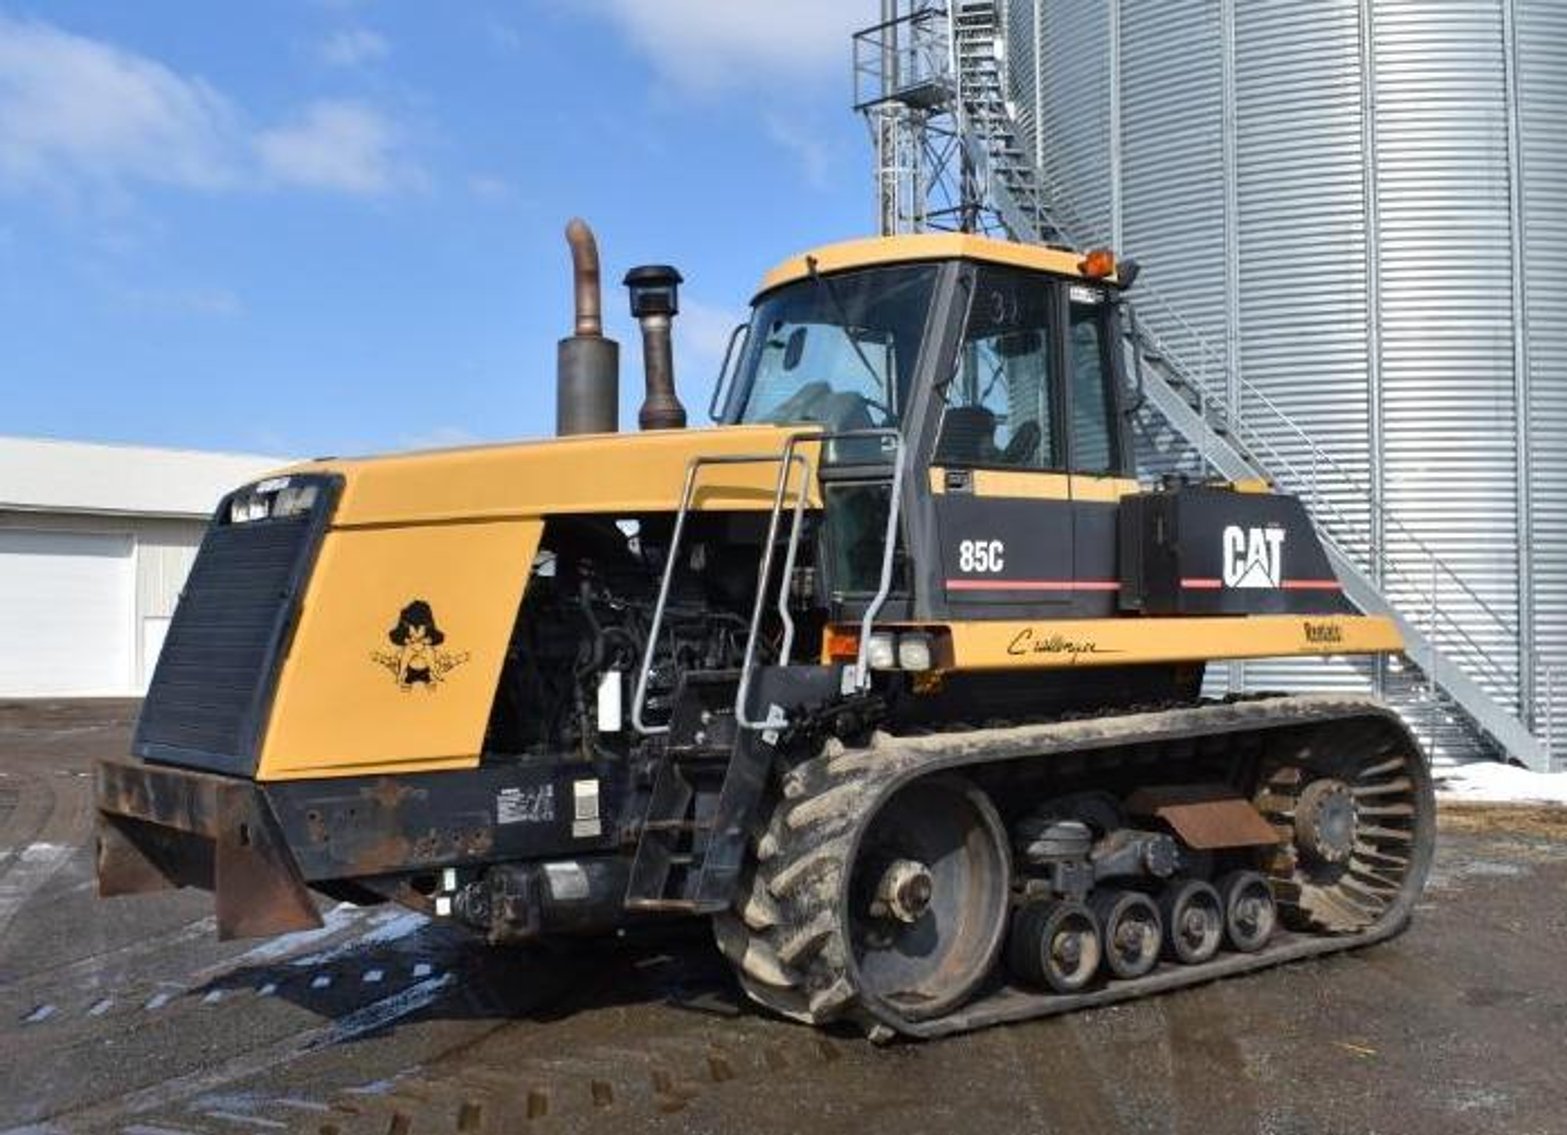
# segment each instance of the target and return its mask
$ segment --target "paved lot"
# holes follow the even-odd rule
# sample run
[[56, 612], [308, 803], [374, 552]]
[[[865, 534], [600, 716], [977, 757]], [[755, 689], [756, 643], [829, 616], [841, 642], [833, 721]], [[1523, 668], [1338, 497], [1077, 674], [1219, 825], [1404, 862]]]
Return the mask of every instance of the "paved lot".
[[875, 1048], [849, 1035], [824, 1035], [762, 1017], [741, 1006], [701, 927], [594, 945], [565, 954], [495, 951], [394, 909], [329, 908], [325, 930], [269, 942], [217, 944], [205, 895], [186, 893], [99, 902], [92, 893], [88, 767], [92, 756], [125, 752], [134, 704], [0, 705], [0, 1131], [305, 1132], [332, 1135], [523, 1131], [876, 1132], [1567, 1132], [1567, 814], [1500, 810], [1446, 813], [1436, 872], [1414, 929], [1391, 944], [1125, 1006], [929, 1044]]

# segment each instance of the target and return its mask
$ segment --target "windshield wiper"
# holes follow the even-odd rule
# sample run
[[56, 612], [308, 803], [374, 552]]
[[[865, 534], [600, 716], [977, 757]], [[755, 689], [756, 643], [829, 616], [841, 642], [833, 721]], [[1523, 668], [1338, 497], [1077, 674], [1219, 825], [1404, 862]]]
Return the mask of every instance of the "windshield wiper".
[[881, 388], [887, 400], [886, 404], [889, 409], [894, 409], [894, 391], [887, 378], [880, 374], [867, 357], [852, 330], [849, 315], [835, 287], [829, 278], [820, 273], [816, 256], [806, 256], [805, 261], [809, 277], [815, 285], [825, 292], [852, 348], [876, 386]]

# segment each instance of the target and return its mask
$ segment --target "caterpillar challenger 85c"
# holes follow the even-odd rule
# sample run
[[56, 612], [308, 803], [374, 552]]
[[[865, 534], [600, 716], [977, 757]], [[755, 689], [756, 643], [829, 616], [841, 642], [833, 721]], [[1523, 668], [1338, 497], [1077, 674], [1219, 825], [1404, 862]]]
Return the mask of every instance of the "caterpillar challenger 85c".
[[557, 439], [300, 465], [232, 491], [211, 519], [134, 733], [134, 756], [98, 768], [99, 884], [105, 896], [187, 884], [212, 889], [223, 936], [272, 934], [320, 924], [311, 890], [342, 900], [399, 902], [502, 943], [599, 932], [678, 914], [706, 917], [751, 998], [804, 1022], [852, 1021], [875, 1037], [930, 1036], [1114, 1001], [1387, 938], [1405, 926], [1431, 860], [1434, 816], [1429, 774], [1417, 744], [1392, 712], [1368, 698], [1316, 695], [1204, 701], [1199, 690], [1209, 660], [1397, 651], [1395, 628], [1348, 605], [1301, 503], [1258, 484], [1136, 481], [1128, 422], [1138, 397], [1136, 356], [1123, 360], [1122, 307], [1134, 268], [1113, 258], [947, 233], [845, 242], [788, 261], [767, 276], [726, 362], [709, 429], [686, 429], [669, 347], [679, 273], [651, 265], [626, 276], [643, 341], [647, 394], [637, 435], [617, 434], [618, 347], [601, 333], [598, 252], [585, 225], [572, 223], [578, 327], [559, 347]]

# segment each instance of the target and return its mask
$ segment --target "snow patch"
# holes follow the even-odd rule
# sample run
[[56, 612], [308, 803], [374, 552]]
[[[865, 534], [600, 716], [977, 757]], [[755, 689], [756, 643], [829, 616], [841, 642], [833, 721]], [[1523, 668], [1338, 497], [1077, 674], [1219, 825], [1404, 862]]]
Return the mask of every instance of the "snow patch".
[[232, 962], [223, 964], [225, 969], [275, 961], [328, 938], [366, 918], [369, 911], [349, 903], [341, 903], [324, 914], [322, 927], [288, 933], [250, 949]]
[[73, 851], [72, 847], [43, 842], [31, 844], [21, 850], [19, 858], [22, 863], [37, 864], [48, 864]]
[[392, 910], [378, 912], [370, 917], [371, 928], [329, 949], [292, 960], [291, 965], [302, 968], [317, 967], [371, 947], [384, 946], [409, 936], [419, 931], [430, 922], [424, 914], [408, 911]]
[[1439, 798], [1456, 801], [1487, 802], [1548, 803], [1567, 804], [1567, 772], [1543, 773], [1495, 762], [1475, 762], [1437, 773], [1437, 787]]

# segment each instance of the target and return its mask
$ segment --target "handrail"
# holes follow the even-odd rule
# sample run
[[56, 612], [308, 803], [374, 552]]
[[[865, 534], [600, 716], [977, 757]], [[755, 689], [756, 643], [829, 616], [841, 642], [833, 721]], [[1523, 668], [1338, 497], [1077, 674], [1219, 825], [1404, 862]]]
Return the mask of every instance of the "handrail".
[[659, 635], [667, 605], [673, 577], [679, 558], [680, 545], [693, 500], [698, 469], [710, 465], [768, 464], [782, 461], [782, 453], [696, 456], [688, 462], [682, 493], [661, 578], [659, 590], [633, 697], [632, 724], [638, 733], [649, 736], [667, 734], [670, 730], [670, 725], [656, 726], [648, 725], [644, 720], [647, 689], [653, 667]]
[[708, 405], [708, 418], [716, 424], [720, 419], [722, 412], [722, 400], [725, 394], [733, 360], [737, 345], [743, 336], [748, 339], [749, 321], [736, 323], [729, 336], [720, 368]]
[[[762, 560], [758, 574], [758, 586], [735, 704], [736, 721], [742, 728], [754, 731], [772, 730], [787, 724], [770, 710], [761, 720], [752, 720], [747, 709], [756, 650], [786, 492], [789, 464], [798, 457], [795, 450], [801, 442], [820, 443], [819, 463], [829, 442], [875, 438], [894, 441], [888, 516], [878, 589], [863, 614], [855, 665], [850, 677], [854, 690], [864, 689], [868, 683], [868, 652], [871, 626], [890, 595], [905, 469], [906, 446], [901, 431], [890, 427], [828, 432], [813, 430], [796, 432], [788, 438], [781, 456], [780, 471]], [[803, 505], [801, 496], [797, 496], [786, 559], [787, 568], [792, 569], [800, 536]], [[787, 602], [787, 589], [791, 586], [790, 570], [786, 570], [780, 584], [780, 604]], [[793, 621], [786, 616], [784, 648], [793, 647]]]
[[955, 75], [949, 60], [930, 46], [943, 37], [938, 34], [912, 35], [905, 41], [889, 41], [888, 36], [899, 28], [932, 25], [939, 34], [940, 21], [947, 19], [946, 9], [936, 5], [928, 5], [854, 33], [852, 67], [855, 92], [855, 109], [861, 111], [892, 100], [897, 92], [924, 83], [939, 83]]

